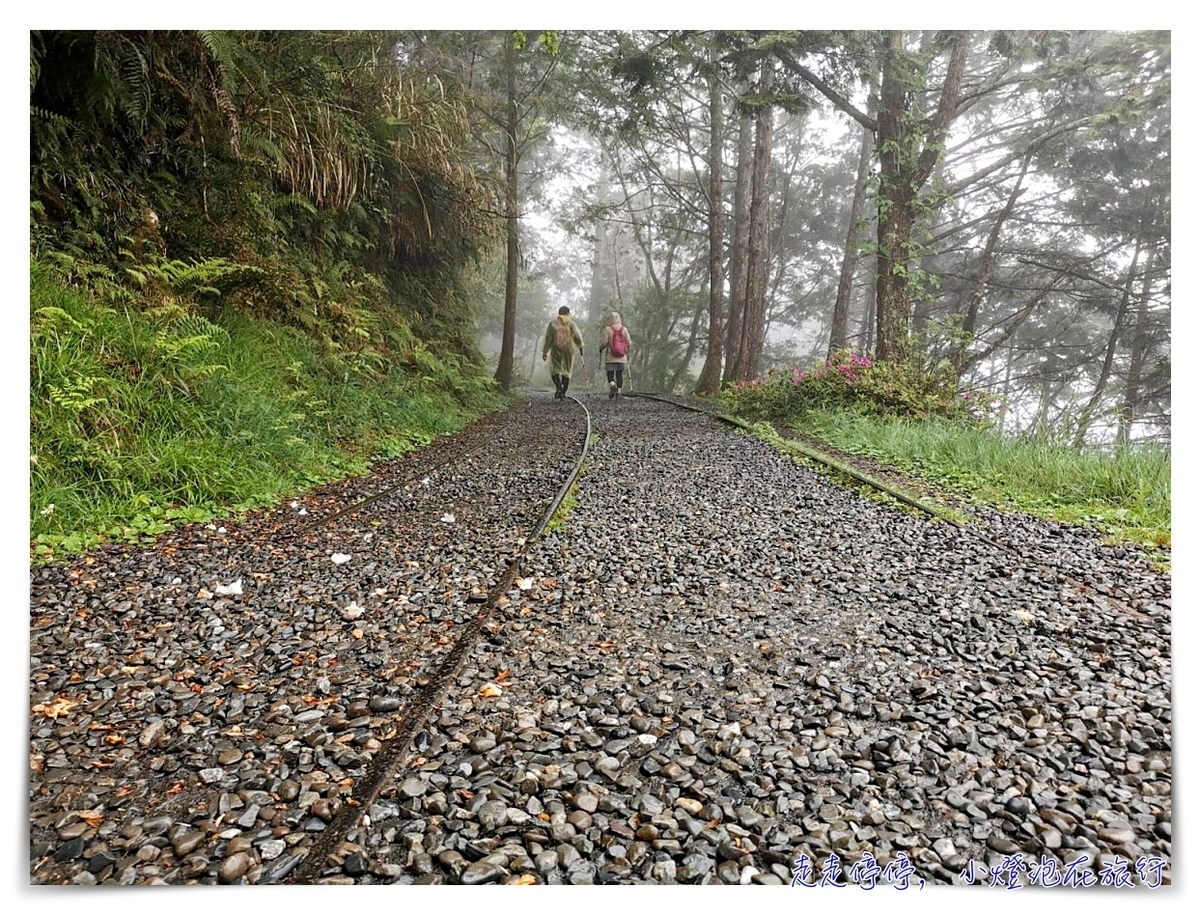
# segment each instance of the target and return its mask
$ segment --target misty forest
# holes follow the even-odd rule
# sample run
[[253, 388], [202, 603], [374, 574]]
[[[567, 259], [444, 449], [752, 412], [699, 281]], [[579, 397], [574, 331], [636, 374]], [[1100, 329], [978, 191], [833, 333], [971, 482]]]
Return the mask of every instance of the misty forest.
[[[35, 31], [30, 33], [31, 543], [45, 557], [277, 500], [419, 447], [522, 394], [550, 386], [541, 354], [548, 320], [567, 305], [586, 343], [580, 390], [595, 389], [597, 340], [613, 311], [631, 331], [631, 389], [714, 400], [752, 420], [807, 422], [812, 433], [861, 441], [865, 422], [974, 423], [995, 437], [1107, 462], [1150, 453], [1163, 474], [1170, 451], [1170, 32], [1094, 31]], [[1128, 502], [1085, 513], [1089, 518], [1132, 524]], [[1170, 524], [1141, 520], [1161, 546]]]

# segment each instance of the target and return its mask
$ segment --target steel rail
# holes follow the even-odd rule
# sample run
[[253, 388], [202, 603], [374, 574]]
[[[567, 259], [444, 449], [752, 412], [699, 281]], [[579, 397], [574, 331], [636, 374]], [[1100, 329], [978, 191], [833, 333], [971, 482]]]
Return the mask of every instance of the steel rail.
[[585, 433], [582, 450], [572, 470], [544, 513], [534, 532], [521, 543], [506, 569], [489, 592], [481, 609], [463, 628], [453, 646], [428, 678], [428, 682], [399, 715], [399, 724], [395, 735], [385, 742], [332, 821], [316, 838], [304, 856], [297, 854], [281, 861], [259, 884], [307, 884], [320, 879], [330, 857], [350, 832], [362, 824], [362, 820], [387, 784], [407, 759], [416, 736], [426, 728], [428, 717], [446, 695], [463, 663], [482, 638], [488, 619], [504, 595], [512, 588], [530, 544], [540, 538], [582, 472], [591, 444], [591, 415], [585, 404], [574, 396], [567, 396], [584, 411]]
[[[851, 468], [795, 441], [780, 436], [777, 442], [767, 442], [785, 451], [822, 465], [834, 471], [850, 477], [936, 519], [941, 520], [1001, 551], [1009, 553], [1049, 571], [1063, 582], [1073, 584], [1102, 612], [1110, 608], [1100, 602], [1101, 598], [1112, 606], [1135, 619], [1145, 621], [1150, 618], [1117, 598], [1098, 593], [1095, 588], [1041, 558], [1029, 555], [1016, 545], [999, 540], [969, 524], [965, 524], [950, 515], [939, 506], [933, 506], [914, 498], [879, 480]], [[657, 401], [685, 410], [702, 414], [722, 423], [753, 434], [753, 425], [741, 419], [715, 410], [708, 410], [692, 404], [678, 402], [658, 395], [638, 392], [627, 396]]]

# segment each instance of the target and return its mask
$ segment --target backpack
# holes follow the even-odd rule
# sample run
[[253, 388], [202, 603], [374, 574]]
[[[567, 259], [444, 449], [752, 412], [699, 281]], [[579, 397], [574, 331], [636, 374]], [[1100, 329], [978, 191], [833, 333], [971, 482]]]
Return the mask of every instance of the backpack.
[[556, 321], [554, 344], [554, 348], [560, 351], [568, 351], [570, 348], [571, 340], [570, 327], [568, 322], [560, 321]]
[[616, 358], [621, 358], [625, 357], [628, 351], [626, 338], [624, 328], [612, 327], [612, 337], [609, 348], [610, 355]]

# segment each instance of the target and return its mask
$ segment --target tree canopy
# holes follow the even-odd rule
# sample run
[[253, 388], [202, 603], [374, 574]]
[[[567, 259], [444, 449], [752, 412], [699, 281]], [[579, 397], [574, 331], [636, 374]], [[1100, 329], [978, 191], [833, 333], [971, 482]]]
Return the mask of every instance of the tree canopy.
[[558, 304], [570, 304], [592, 346], [609, 311], [620, 311], [633, 334], [632, 372], [647, 389], [705, 392], [846, 350], [952, 376], [963, 391], [993, 394], [1009, 431], [1051, 433], [1075, 444], [1170, 437], [1170, 34], [1152, 31], [555, 31], [497, 31], [34, 31], [30, 33], [31, 243], [34, 254], [82, 281], [161, 296], [190, 282], [210, 309], [237, 308], [305, 329], [339, 348], [388, 355], [379, 320], [394, 320], [515, 387], [533, 377], [541, 328]]

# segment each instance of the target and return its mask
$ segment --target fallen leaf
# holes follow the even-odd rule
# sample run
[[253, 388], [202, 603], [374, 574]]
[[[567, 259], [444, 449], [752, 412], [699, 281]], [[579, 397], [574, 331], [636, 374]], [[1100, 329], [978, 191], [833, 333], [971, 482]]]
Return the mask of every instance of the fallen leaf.
[[516, 581], [518, 588], [523, 591], [529, 591], [534, 585], [534, 579], [530, 576], [525, 578], [518, 578]]
[[559, 582], [554, 578], [545, 578], [542, 583], [542, 587], [545, 589], [553, 589], [557, 587]]
[[103, 817], [98, 810], [84, 810], [79, 813], [80, 819], [87, 823], [90, 827], [97, 828], [104, 822]]
[[503, 669], [496, 677], [496, 681], [501, 682], [508, 678], [511, 672], [507, 669]]
[[497, 697], [502, 694], [502, 690], [496, 685], [492, 683], [486, 683], [480, 690], [480, 694], [484, 697]]
[[57, 698], [48, 704], [40, 704], [34, 705], [31, 709], [32, 712], [39, 713], [56, 720], [61, 716], [66, 714], [75, 707], [78, 703], [65, 698]]
[[536, 878], [531, 874], [525, 873], [507, 883], [509, 885], [533, 885], [537, 884]]

